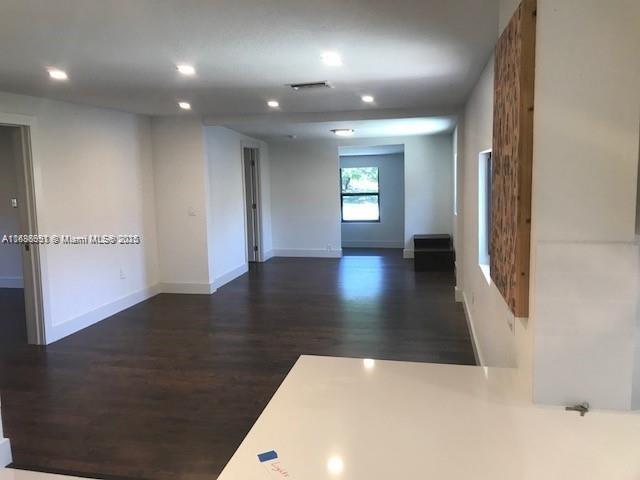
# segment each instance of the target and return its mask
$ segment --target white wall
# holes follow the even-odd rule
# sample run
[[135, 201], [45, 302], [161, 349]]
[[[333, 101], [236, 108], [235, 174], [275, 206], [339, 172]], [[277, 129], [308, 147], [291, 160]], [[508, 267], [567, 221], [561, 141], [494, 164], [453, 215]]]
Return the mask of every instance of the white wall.
[[457, 219], [457, 230], [464, 233], [459, 236], [461, 245], [457, 249], [457, 263], [459, 271], [458, 288], [462, 290], [465, 306], [472, 328], [480, 360], [483, 365], [491, 366], [514, 367], [518, 365], [530, 369], [531, 331], [526, 320], [514, 318], [502, 296], [493, 283], [485, 277], [478, 264], [478, 212], [478, 165], [480, 152], [492, 149], [494, 60], [492, 56], [473, 90], [464, 110], [458, 129], [458, 153], [459, 209]]
[[640, 113], [640, 58], [637, 54], [640, 36], [638, 12], [640, 8], [639, 2], [619, 0], [603, 3], [596, 0], [563, 0], [559, 2], [539, 0], [536, 66], [536, 152], [535, 175], [540, 181], [536, 189], [538, 216], [536, 227], [538, 238], [559, 241], [629, 241], [634, 238], [638, 153], [638, 133]]
[[520, 4], [522, 0], [499, 0], [498, 27], [498, 36], [502, 33], [504, 29], [508, 24], [517, 8]]
[[[635, 350], [634, 354], [635, 358], [633, 367], [632, 388], [631, 408], [636, 410], [640, 409], [640, 339], [640, 322], [636, 322], [635, 330], [632, 334], [635, 339]], [[637, 269], [640, 270], [640, 262]]]
[[[15, 129], [0, 126], [0, 236], [21, 233], [20, 225], [19, 210], [12, 207], [10, 201], [18, 198], [18, 193], [16, 181], [17, 177], [17, 160], [12, 133]], [[0, 288], [21, 288], [23, 284], [23, 278], [21, 252], [19, 245], [5, 244], [0, 244]]]
[[[234, 165], [240, 166], [240, 141], [253, 141], [227, 130], [229, 136], [237, 145], [232, 156], [225, 153], [227, 137], [210, 138], [206, 145], [212, 153], [207, 156], [203, 127], [199, 119], [187, 117], [149, 119], [140, 116], [23, 96], [0, 93], [0, 118], [19, 115], [27, 116], [36, 123], [32, 129], [38, 210], [39, 232], [45, 234], [141, 234], [144, 242], [139, 246], [44, 246], [41, 251], [46, 340], [52, 342], [151, 296], [161, 290], [170, 292], [211, 293], [215, 282], [223, 282], [232, 262], [239, 260], [221, 250], [234, 245], [236, 238], [244, 237], [244, 224], [236, 225], [219, 216], [230, 200], [220, 188], [242, 190], [242, 177], [233, 176]], [[263, 237], [267, 249], [271, 250], [269, 159], [266, 145], [259, 143], [261, 150]], [[244, 239], [237, 243], [244, 257]], [[211, 191], [215, 202], [209, 203]]]
[[453, 154], [451, 133], [438, 135], [363, 139], [299, 140], [270, 143], [273, 229], [274, 252], [279, 255], [326, 256], [339, 256], [341, 243], [340, 190], [338, 171], [339, 165], [338, 149], [342, 146], [368, 146], [404, 144], [405, 172], [405, 226], [404, 243], [406, 256], [413, 256], [412, 235], [423, 233], [452, 233], [451, 219], [453, 204]]
[[204, 137], [200, 120], [193, 117], [159, 117], [152, 120], [153, 161], [158, 239], [158, 253], [160, 261], [160, 276], [163, 291], [177, 293], [212, 293], [208, 260], [207, 217], [207, 198], [206, 161]]
[[[639, 42], [640, 4], [621, 0], [606, 5], [595, 0], [538, 0], [534, 133], [532, 247], [529, 319], [514, 319], [496, 288], [488, 283], [477, 265], [478, 199], [477, 153], [491, 147], [493, 76], [493, 60], [488, 64], [465, 107], [458, 146], [464, 157], [458, 159], [463, 209], [458, 216], [457, 230], [463, 230], [462, 281], [465, 303], [484, 365], [518, 366], [526, 379], [533, 374], [533, 396], [537, 402], [563, 404], [588, 400], [594, 407], [619, 408], [640, 407], [640, 321], [638, 317], [639, 264], [638, 246], [633, 244], [637, 201], [638, 149], [640, 107], [640, 58], [634, 53]], [[505, 26], [517, 1], [501, 1], [500, 25]], [[507, 326], [515, 322], [513, 334]]]
[[405, 146], [405, 256], [413, 257], [413, 234], [452, 234], [451, 216], [453, 209], [453, 134], [440, 134], [425, 136], [408, 137], [401, 139]]
[[209, 294], [247, 270], [245, 213], [242, 166], [242, 146], [259, 147], [260, 153], [262, 234], [265, 249], [271, 250], [271, 224], [269, 170], [269, 154], [266, 144], [242, 135], [224, 127], [204, 126], [198, 117], [160, 117], [152, 119], [152, 130], [161, 280], [163, 292]]
[[[640, 237], [640, 153], [639, 154], [639, 158], [638, 162], [639, 164], [637, 181], [636, 186], [637, 184], [636, 207], [636, 228], [635, 232], [637, 237]], [[640, 146], [638, 151], [640, 152]]]
[[243, 170], [243, 147], [259, 148], [260, 194], [261, 201], [263, 251], [271, 252], [270, 198], [268, 186], [265, 193], [263, 187], [269, 180], [269, 158], [266, 144], [223, 127], [209, 126], [204, 128], [208, 171], [208, 183], [209, 193], [208, 206], [210, 213], [208, 242], [210, 279], [216, 288], [247, 271], [246, 228], [246, 218]]
[[633, 399], [634, 371], [637, 367], [638, 325], [639, 259], [638, 246], [631, 243], [569, 242], [536, 241], [536, 253], [535, 309], [533, 313], [535, 320], [534, 398], [537, 402], [553, 404], [571, 404], [587, 401], [595, 408], [631, 409]]
[[247, 271], [246, 234], [246, 218], [242, 156], [242, 147], [240, 135], [223, 127], [205, 127], [208, 168], [209, 192], [208, 208], [210, 209], [209, 244], [210, 280], [215, 283], [226, 276], [236, 276]]
[[295, 141], [288, 143], [279, 143], [275, 142], [270, 144], [273, 238], [273, 248], [275, 256], [340, 256], [341, 252], [339, 167], [338, 146], [330, 142], [314, 141]]
[[269, 146], [265, 142], [260, 142], [259, 177], [259, 192], [261, 205], [260, 209], [260, 213], [262, 220], [262, 240], [263, 254], [262, 261], [266, 261], [273, 256], [273, 226], [272, 215], [271, 164]]
[[[40, 234], [142, 234], [144, 243], [138, 246], [46, 246], [41, 249], [41, 266], [43, 279], [46, 340], [51, 342], [96, 322], [153, 294], [158, 279], [154, 205], [149, 122], [146, 118], [134, 115], [17, 95], [0, 93], [0, 115], [17, 114], [32, 117], [36, 123], [32, 130], [36, 183], [37, 212]], [[120, 279], [120, 269], [125, 273], [126, 279]]]
[[586, 400], [596, 407], [629, 409], [634, 401], [638, 409], [640, 385], [632, 385], [631, 380], [640, 360], [634, 354], [640, 341], [638, 310], [638, 245], [634, 244], [640, 107], [640, 57], [636, 51], [640, 42], [640, 2], [624, 0], [601, 1], [595, 0], [539, 0], [536, 63], [536, 91], [534, 128], [533, 217], [532, 247], [535, 278], [534, 311], [536, 333], [534, 398], [543, 403], [564, 403]]
[[356, 167], [377, 167], [379, 174], [379, 190], [380, 222], [342, 223], [341, 230], [343, 247], [369, 247], [392, 248], [404, 248], [404, 153], [388, 155], [342, 156], [340, 160], [341, 168]]

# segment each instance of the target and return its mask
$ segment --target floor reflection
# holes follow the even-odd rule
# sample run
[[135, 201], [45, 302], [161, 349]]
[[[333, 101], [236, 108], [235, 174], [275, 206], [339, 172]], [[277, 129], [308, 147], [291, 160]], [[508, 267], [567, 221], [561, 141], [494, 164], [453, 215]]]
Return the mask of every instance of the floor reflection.
[[383, 289], [384, 275], [383, 258], [379, 256], [345, 256], [340, 263], [338, 271], [338, 284], [343, 301], [355, 300], [359, 301], [377, 299], [381, 296]]

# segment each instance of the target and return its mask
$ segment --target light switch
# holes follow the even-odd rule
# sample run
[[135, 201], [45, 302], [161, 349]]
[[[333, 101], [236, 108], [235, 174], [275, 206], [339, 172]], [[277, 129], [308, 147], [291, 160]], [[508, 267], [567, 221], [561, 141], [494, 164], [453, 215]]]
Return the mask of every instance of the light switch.
[[13, 208], [17, 208], [18, 206], [18, 204], [17, 199], [13, 198], [10, 201], [11, 207]]
[[196, 215], [196, 211], [193, 207], [189, 207], [188, 210], [188, 216], [195, 217]]

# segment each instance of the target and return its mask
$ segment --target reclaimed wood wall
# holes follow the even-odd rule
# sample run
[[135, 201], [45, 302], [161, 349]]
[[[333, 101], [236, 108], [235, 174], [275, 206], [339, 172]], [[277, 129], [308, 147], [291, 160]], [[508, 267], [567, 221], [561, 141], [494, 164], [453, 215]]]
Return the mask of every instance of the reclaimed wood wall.
[[516, 317], [527, 317], [529, 308], [529, 276], [531, 213], [531, 198], [533, 143], [533, 117], [535, 50], [536, 0], [523, 0], [499, 39], [495, 53], [494, 106], [492, 162], [490, 261], [491, 278]]

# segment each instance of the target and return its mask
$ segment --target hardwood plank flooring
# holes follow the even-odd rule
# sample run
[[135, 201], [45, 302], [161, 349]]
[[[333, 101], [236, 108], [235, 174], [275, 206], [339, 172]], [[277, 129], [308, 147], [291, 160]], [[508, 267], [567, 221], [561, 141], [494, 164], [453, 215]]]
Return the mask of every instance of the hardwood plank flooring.
[[24, 289], [6, 288], [0, 288], [0, 351], [5, 351], [14, 347], [27, 344], [27, 334], [25, 316], [24, 293]]
[[451, 273], [413, 272], [411, 261], [403, 260], [400, 251], [346, 251], [343, 259], [273, 259], [264, 264], [251, 265], [250, 272], [223, 287], [211, 296], [161, 294], [45, 348], [17, 344], [0, 352], [0, 390], [5, 433], [11, 439], [16, 467], [55, 472], [70, 472], [102, 478], [211, 480], [216, 478], [301, 353], [443, 363], [474, 364], [474, 356], [462, 307], [454, 302], [454, 279]]

